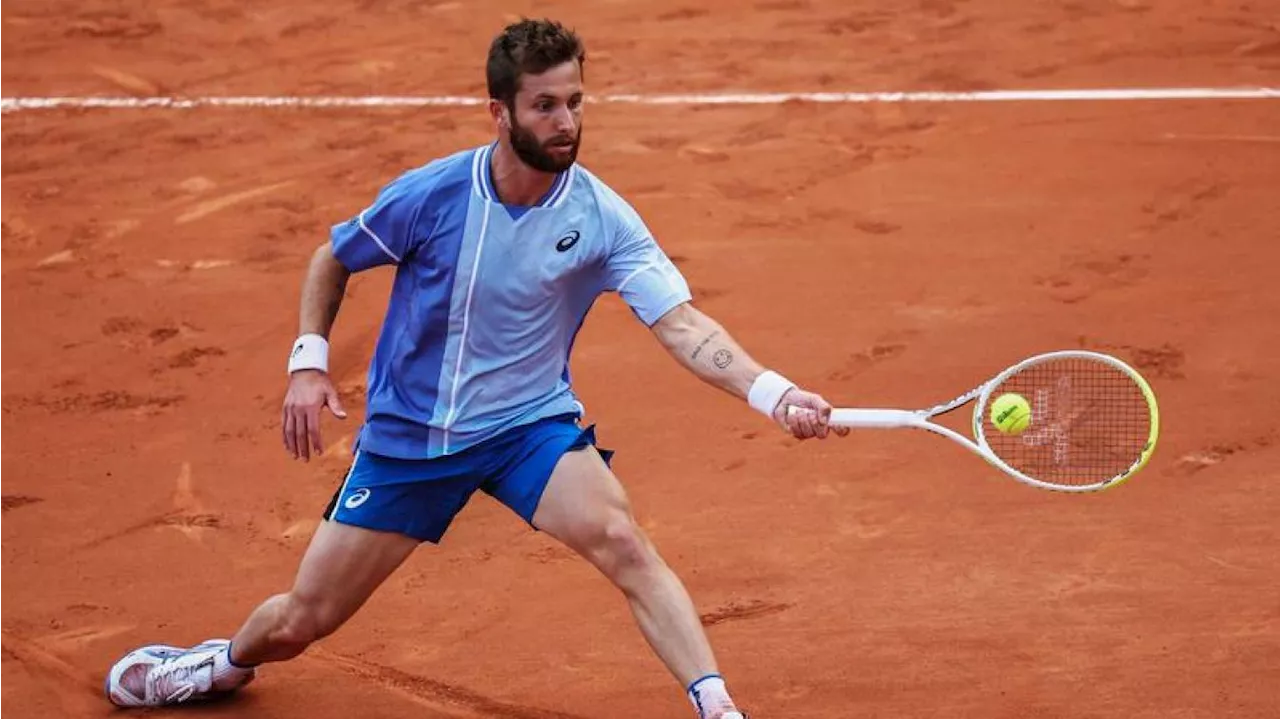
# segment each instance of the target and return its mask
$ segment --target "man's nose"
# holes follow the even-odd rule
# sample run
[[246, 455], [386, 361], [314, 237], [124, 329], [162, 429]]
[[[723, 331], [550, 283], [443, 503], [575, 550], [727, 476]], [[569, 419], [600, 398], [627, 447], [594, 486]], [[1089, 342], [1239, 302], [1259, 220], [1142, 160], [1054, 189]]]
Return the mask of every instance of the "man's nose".
[[557, 133], [573, 136], [575, 133], [577, 121], [573, 112], [566, 106], [562, 106], [556, 113], [554, 119], [554, 127]]

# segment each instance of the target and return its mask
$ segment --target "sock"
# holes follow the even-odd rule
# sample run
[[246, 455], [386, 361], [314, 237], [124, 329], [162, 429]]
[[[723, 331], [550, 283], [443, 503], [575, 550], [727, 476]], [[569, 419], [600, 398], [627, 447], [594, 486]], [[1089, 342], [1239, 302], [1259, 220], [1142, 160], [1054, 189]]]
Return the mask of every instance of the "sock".
[[736, 711], [736, 707], [729, 695], [722, 676], [718, 674], [708, 674], [693, 682], [688, 689], [688, 695], [695, 708], [699, 713], [700, 719], [713, 719], [728, 711]]
[[215, 689], [224, 691], [238, 687], [254, 675], [254, 666], [242, 666], [233, 662], [231, 658], [231, 645], [228, 645], [227, 649], [216, 654], [214, 661], [213, 683]]

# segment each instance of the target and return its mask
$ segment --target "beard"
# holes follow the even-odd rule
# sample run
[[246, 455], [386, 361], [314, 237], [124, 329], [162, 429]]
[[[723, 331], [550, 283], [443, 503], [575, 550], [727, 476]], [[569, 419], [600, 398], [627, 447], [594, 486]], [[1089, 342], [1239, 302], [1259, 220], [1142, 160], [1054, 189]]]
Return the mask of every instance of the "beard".
[[[552, 138], [545, 143], [540, 142], [534, 133], [519, 125], [513, 110], [510, 114], [511, 124], [510, 139], [513, 150], [524, 163], [536, 170], [548, 173], [560, 173], [570, 168], [576, 161], [581, 139], [581, 127], [576, 137], [558, 136]], [[547, 148], [553, 143], [572, 139], [572, 145], [566, 157], [559, 159], [548, 152]]]

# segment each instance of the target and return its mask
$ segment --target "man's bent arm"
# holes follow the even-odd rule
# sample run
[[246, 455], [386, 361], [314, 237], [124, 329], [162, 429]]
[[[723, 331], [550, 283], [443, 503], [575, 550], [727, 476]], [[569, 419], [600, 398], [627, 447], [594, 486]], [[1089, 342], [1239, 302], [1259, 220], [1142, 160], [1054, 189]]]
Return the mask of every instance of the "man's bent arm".
[[350, 273], [334, 256], [330, 243], [324, 243], [314, 252], [302, 287], [299, 326], [299, 335], [315, 334], [328, 339], [343, 299]]
[[345, 418], [346, 414], [336, 390], [328, 375], [328, 339], [343, 299], [350, 274], [348, 269], [334, 257], [330, 245], [326, 243], [314, 251], [302, 288], [299, 323], [300, 333], [289, 356], [288, 367], [290, 378], [282, 412], [282, 434], [286, 450], [295, 458], [309, 459], [313, 451], [318, 454], [324, 449], [320, 433], [320, 409], [326, 406], [336, 417]]
[[690, 304], [685, 303], [670, 311], [655, 323], [652, 330], [659, 341], [678, 362], [701, 379], [745, 401], [753, 383], [766, 369], [753, 359], [729, 334], [719, 323]]

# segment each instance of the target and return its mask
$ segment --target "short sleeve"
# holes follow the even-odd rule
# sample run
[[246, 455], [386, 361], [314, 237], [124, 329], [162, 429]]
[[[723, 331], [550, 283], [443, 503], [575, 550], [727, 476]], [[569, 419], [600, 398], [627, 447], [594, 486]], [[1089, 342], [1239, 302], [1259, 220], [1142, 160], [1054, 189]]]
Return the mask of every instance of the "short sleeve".
[[636, 211], [620, 198], [615, 198], [611, 212], [615, 221], [611, 250], [606, 261], [606, 291], [616, 291], [646, 326], [651, 326], [673, 308], [692, 299], [688, 284], [676, 266], [658, 244]]
[[350, 219], [331, 228], [330, 235], [334, 255], [351, 273], [387, 264], [399, 264], [418, 243], [417, 235], [418, 219], [424, 203], [424, 192], [410, 172], [384, 186], [371, 205], [363, 209]]

